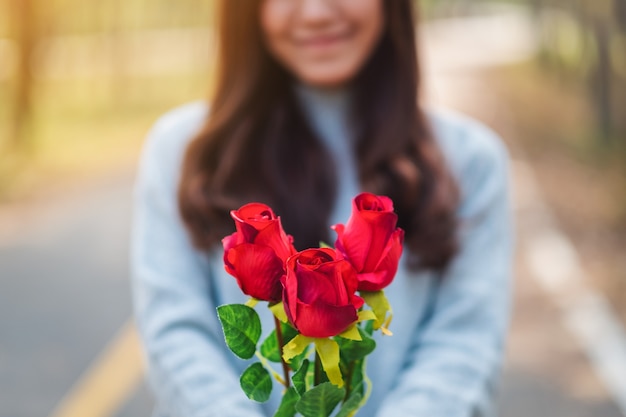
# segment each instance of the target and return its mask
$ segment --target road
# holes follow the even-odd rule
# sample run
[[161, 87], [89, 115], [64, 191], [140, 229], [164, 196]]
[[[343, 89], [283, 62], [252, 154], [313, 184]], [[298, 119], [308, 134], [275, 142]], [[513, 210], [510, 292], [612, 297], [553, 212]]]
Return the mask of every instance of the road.
[[131, 314], [127, 259], [131, 175], [123, 175], [67, 190], [28, 203], [27, 207], [4, 208], [0, 224], [0, 286], [0, 417], [47, 416], [96, 357]]
[[[136, 417], [150, 415], [152, 400], [137, 366], [140, 360], [132, 327], [128, 274], [128, 244], [133, 174], [130, 170], [97, 180], [74, 184], [11, 207], [0, 207], [0, 376], [0, 417], [52, 416], [57, 417]], [[508, 351], [498, 403], [501, 417], [618, 417], [623, 415], [577, 337], [564, 323], [558, 300], [537, 281], [523, 251], [533, 239], [534, 229], [526, 227], [528, 203], [538, 198], [524, 193], [528, 180], [522, 155], [515, 153], [516, 212], [521, 230], [516, 268], [515, 310], [508, 345]], [[426, 46], [431, 100], [462, 109], [471, 105], [494, 106], [487, 96], [479, 104], [473, 101], [476, 91], [481, 91], [480, 68], [523, 59], [529, 54], [527, 38], [521, 37], [518, 50], [508, 45], [496, 47], [507, 52], [498, 54], [487, 48], [489, 59], [463, 58], [471, 67], [459, 72], [459, 52], [473, 42], [484, 45], [486, 21], [474, 23], [474, 39], [450, 20], [430, 31]], [[446, 51], [442, 45], [458, 45]], [[466, 44], [459, 43], [460, 36]]]

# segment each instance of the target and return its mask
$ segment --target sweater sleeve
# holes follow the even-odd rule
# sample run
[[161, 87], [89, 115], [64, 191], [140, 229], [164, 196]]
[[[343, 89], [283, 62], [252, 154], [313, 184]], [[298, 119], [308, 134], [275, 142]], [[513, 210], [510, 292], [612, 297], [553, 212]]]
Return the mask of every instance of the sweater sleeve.
[[136, 322], [141, 338], [151, 386], [155, 392], [159, 408], [168, 416], [189, 417], [227, 416], [240, 417], [255, 417], [263, 415], [258, 406], [247, 399], [239, 388], [238, 374], [233, 370], [223, 348], [223, 338], [215, 307], [211, 301], [211, 283], [210, 270], [206, 256], [193, 248], [179, 214], [176, 198], [181, 159], [189, 130], [189, 123], [182, 123], [180, 111], [176, 114], [170, 114], [159, 120], [149, 135], [142, 155], [135, 191], [134, 218], [132, 229], [131, 271]]
[[512, 224], [509, 193], [508, 156], [499, 138], [486, 128], [474, 126], [465, 133], [452, 153], [467, 152], [463, 162], [456, 172], [462, 195], [458, 215], [460, 223], [460, 250], [438, 281], [427, 318], [416, 331], [403, 370], [394, 387], [381, 406], [378, 417], [412, 416], [419, 417], [464, 417], [489, 415], [494, 385], [498, 377], [509, 318], [512, 252]]

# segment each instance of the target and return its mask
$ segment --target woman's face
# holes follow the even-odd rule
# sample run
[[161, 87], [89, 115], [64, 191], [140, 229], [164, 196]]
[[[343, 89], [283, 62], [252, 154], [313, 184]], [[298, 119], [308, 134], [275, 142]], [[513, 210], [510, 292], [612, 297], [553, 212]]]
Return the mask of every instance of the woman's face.
[[376, 45], [383, 30], [384, 21], [382, 0], [263, 0], [261, 7], [261, 25], [267, 46], [274, 57], [303, 82], [315, 86], [327, 88], [339, 87], [350, 81], [358, 72]]

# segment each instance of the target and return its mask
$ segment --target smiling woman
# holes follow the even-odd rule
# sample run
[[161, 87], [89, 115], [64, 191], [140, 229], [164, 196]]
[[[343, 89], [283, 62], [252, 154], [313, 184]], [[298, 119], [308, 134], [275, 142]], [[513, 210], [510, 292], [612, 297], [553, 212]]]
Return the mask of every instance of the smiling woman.
[[[432, 132], [424, 110], [418, 104], [419, 77], [411, 1], [365, 0], [359, 10], [354, 0], [269, 0], [265, 1], [223, 2], [219, 22], [219, 52], [217, 88], [211, 104], [211, 113], [185, 151], [179, 194], [180, 211], [197, 247], [209, 249], [231, 231], [229, 211], [252, 200], [260, 201], [278, 209], [287, 229], [297, 237], [295, 244], [298, 249], [316, 246], [320, 240], [329, 241], [327, 222], [333, 211], [338, 215], [336, 197], [349, 207], [351, 199], [359, 190], [358, 181], [370, 192], [391, 197], [399, 215], [399, 226], [407, 231], [407, 242], [424, 266], [443, 267], [456, 250], [454, 207], [458, 199], [457, 187]], [[345, 39], [327, 42], [327, 46], [299, 44], [292, 39], [325, 39], [329, 33], [345, 32]], [[350, 181], [336, 181], [337, 175]]]
[[[359, 412], [360, 417], [459, 417], [492, 415], [492, 394], [501, 360], [508, 319], [511, 247], [506, 151], [492, 131], [466, 117], [424, 108], [418, 100], [421, 89], [412, 0], [224, 0], [219, 15], [219, 52], [217, 88], [209, 103], [188, 104], [165, 115], [151, 131], [142, 158], [137, 187], [132, 260], [137, 322], [161, 416], [274, 416], [282, 395], [276, 391], [262, 406], [252, 403], [239, 391], [239, 377], [248, 364], [235, 360], [224, 343], [215, 309], [218, 305], [246, 302], [236, 281], [224, 268], [221, 240], [234, 232], [230, 211], [253, 201], [271, 206], [293, 239], [294, 251], [318, 246], [320, 241], [331, 242], [330, 226], [350, 218], [353, 197], [362, 191], [387, 196], [405, 233], [402, 256], [394, 280], [385, 290], [394, 311], [393, 338], [380, 340], [368, 363], [367, 373], [374, 383], [369, 401]], [[379, 253], [379, 262], [368, 259], [358, 272], [381, 278], [379, 263], [400, 254], [399, 245], [386, 245], [392, 253]], [[260, 318], [266, 337], [275, 323], [269, 312]], [[340, 248], [351, 227], [337, 228]], [[311, 302], [295, 292], [290, 299], [294, 304]], [[238, 256], [237, 249], [228, 238], [225, 245]], [[352, 256], [352, 247], [343, 247], [346, 256]], [[370, 290], [380, 289], [375, 279]]]
[[384, 22], [381, 0], [351, 0], [302, 2], [279, 0], [266, 0], [261, 9], [261, 24], [267, 46], [275, 57], [279, 60], [301, 81], [311, 85], [329, 88], [341, 86], [353, 79], [380, 39]]

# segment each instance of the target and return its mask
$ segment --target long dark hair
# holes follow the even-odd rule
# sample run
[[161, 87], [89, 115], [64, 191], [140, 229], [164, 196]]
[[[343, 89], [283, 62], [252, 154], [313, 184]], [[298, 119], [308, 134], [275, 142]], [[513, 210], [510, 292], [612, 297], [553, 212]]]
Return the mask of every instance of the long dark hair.
[[[219, 26], [219, 51], [217, 90], [212, 100], [210, 116], [187, 150], [179, 189], [179, 205], [181, 214], [196, 247], [209, 250], [234, 228], [228, 214], [231, 209], [253, 200], [268, 203], [281, 216], [285, 230], [294, 236], [298, 249], [317, 246], [320, 240], [329, 241], [328, 223], [335, 196], [335, 173], [328, 163], [330, 158], [306, 120], [292, 90], [293, 78], [271, 55], [264, 44], [259, 21], [259, 0], [226, 0], [221, 3]], [[457, 250], [455, 210], [458, 203], [458, 190], [435, 141], [426, 116], [418, 104], [420, 80], [411, 0], [384, 0], [385, 28], [379, 43], [352, 84], [353, 94], [352, 118], [356, 127], [356, 152], [362, 189], [391, 197], [399, 217], [399, 226], [406, 230], [406, 245], [422, 267], [443, 268]]]

